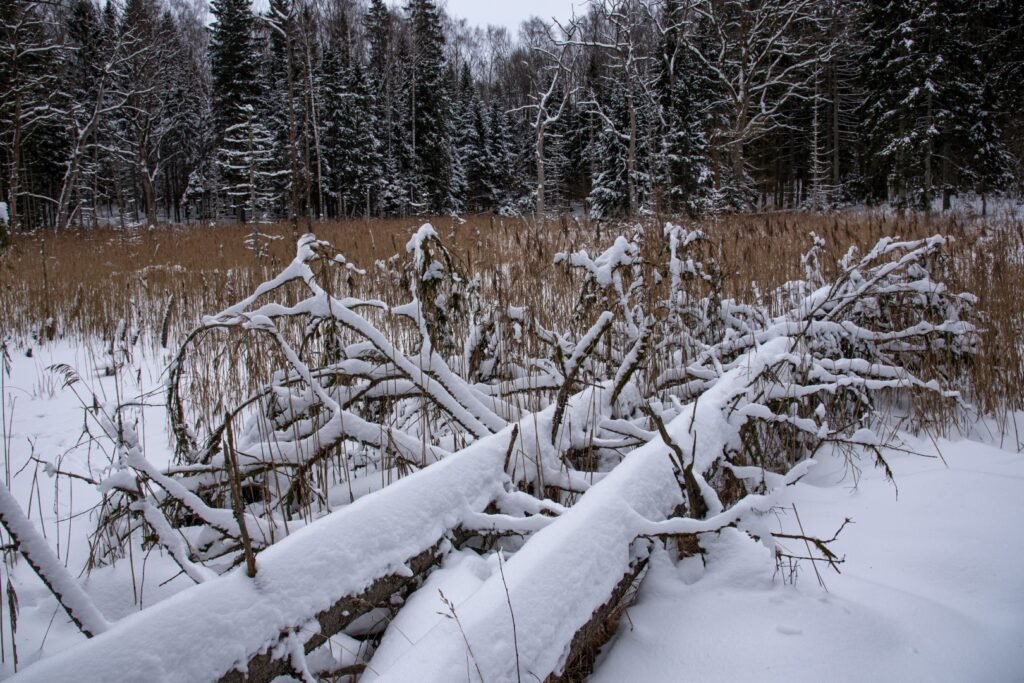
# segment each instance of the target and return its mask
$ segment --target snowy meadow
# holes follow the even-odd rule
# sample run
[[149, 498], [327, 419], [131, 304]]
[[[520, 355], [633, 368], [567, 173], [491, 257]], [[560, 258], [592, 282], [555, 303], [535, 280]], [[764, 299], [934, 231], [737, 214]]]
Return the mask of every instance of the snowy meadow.
[[457, 0], [0, 0], [0, 678], [21, 681], [548, 683], [579, 681], [1024, 681], [1024, 536], [1015, 530], [1024, 513], [1024, 209], [1024, 2], [954, 0], [583, 0], [567, 3], [472, 2], [499, 25], [473, 25]]
[[468, 681], [886, 680], [1007, 681], [1024, 678], [1024, 540], [1012, 525], [1024, 512], [1024, 357], [1019, 331], [1024, 323], [1024, 233], [1014, 216], [924, 215], [853, 211], [726, 216], [683, 224], [660, 219], [598, 224], [567, 217], [541, 224], [492, 216], [323, 223], [296, 239], [289, 224], [262, 226], [258, 253], [247, 246], [248, 226], [22, 233], [0, 259], [2, 433], [6, 489], [0, 497], [4, 555], [0, 628], [3, 675], [21, 680]]

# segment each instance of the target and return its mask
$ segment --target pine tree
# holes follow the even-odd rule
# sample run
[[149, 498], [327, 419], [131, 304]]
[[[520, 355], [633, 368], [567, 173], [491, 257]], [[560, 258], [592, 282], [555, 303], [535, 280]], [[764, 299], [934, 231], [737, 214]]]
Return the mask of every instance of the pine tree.
[[663, 201], [670, 212], [684, 211], [692, 216], [704, 213], [711, 209], [712, 174], [710, 169], [709, 146], [706, 131], [710, 84], [703, 70], [703, 65], [693, 58], [690, 51], [680, 44], [679, 34], [682, 29], [682, 9], [678, 0], [666, 0], [664, 14], [666, 29], [662, 38], [658, 78], [655, 85], [661, 114], [657, 155], [657, 183], [663, 193]]
[[412, 146], [414, 157], [414, 193], [416, 205], [422, 210], [432, 213], [443, 213], [453, 209], [456, 201], [453, 191], [453, 155], [450, 125], [451, 117], [444, 51], [445, 39], [441, 24], [441, 15], [433, 0], [411, 0], [407, 6], [412, 30], [412, 79], [410, 92], [412, 99]]
[[986, 90], [983, 60], [979, 59], [979, 45], [966, 39], [963, 29], [974, 22], [979, 6], [969, 0], [914, 0], [910, 2], [868, 2], [865, 13], [865, 43], [874, 46], [864, 61], [864, 85], [868, 92], [862, 112], [862, 126], [866, 153], [864, 164], [868, 192], [876, 199], [892, 199], [899, 205], [929, 209], [933, 199], [941, 193], [944, 207], [948, 207], [950, 194], [979, 186], [990, 187], [1006, 177], [1008, 160]]

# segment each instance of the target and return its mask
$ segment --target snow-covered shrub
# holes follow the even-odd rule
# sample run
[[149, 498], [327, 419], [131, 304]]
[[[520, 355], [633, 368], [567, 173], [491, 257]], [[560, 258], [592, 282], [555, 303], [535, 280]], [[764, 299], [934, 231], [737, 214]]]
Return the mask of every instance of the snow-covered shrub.
[[[480, 280], [461, 274], [434, 229], [424, 225], [407, 244], [409, 264], [401, 276], [410, 299], [397, 305], [343, 295], [363, 273], [327, 244], [305, 235], [291, 264], [249, 296], [210, 318], [184, 342], [170, 370], [168, 402], [179, 463], [161, 473], [134, 454], [130, 430], [114, 430], [125, 451], [107, 484], [108, 502], [102, 524], [146, 523], [163, 545], [155, 513], [183, 531], [191, 549], [174, 551], [220, 570], [241, 560], [241, 526], [232, 501], [241, 495], [245, 525], [256, 552], [320, 515], [534, 414], [531, 430], [508, 445], [506, 468], [511, 484], [538, 497], [570, 502], [636, 447], [659, 439], [660, 426], [697, 404], [706, 416], [691, 443], [679, 444], [676, 472], [690, 512], [720, 509], [759, 487], [745, 467], [784, 473], [828, 442], [872, 449], [879, 444], [880, 404], [908, 392], [953, 399], [938, 373], [970, 357], [975, 343], [969, 316], [971, 297], [950, 293], [940, 280], [944, 237], [908, 242], [885, 239], [864, 255], [846, 254], [833, 281], [825, 283], [818, 237], [803, 260], [808, 278], [769, 298], [790, 308], [774, 316], [763, 303], [743, 304], [721, 296], [725, 272], [707, 235], [668, 225], [659, 262], [651, 262], [642, 227], [630, 239], [619, 237], [594, 258], [585, 249], [556, 256], [579, 287], [571, 332], [545, 329], [527, 309], [495, 305], [481, 297]], [[207, 335], [233, 329], [232, 340], [263, 339], [271, 379], [211, 423], [192, 422], [188, 393], [191, 359]], [[709, 392], [756, 353], [760, 369], [727, 389], [718, 403], [708, 404]], [[127, 526], [113, 536], [127, 538]]]

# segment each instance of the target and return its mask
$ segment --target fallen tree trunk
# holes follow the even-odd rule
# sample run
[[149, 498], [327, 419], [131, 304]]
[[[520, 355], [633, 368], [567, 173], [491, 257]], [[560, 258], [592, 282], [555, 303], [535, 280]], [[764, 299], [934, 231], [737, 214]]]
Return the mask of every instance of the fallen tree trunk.
[[[538, 480], [586, 488], [584, 473], [556, 472], [557, 451], [541, 435], [549, 435], [555, 407], [551, 406], [501, 430], [300, 530], [256, 555], [257, 577], [248, 579], [243, 568], [200, 584], [113, 625], [107, 633], [26, 669], [20, 681], [46, 681], [58, 679], [72, 669], [82, 680], [213, 681], [268, 682], [293, 670], [296, 652], [309, 652], [394, 593], [407, 590], [440, 559], [439, 547], [449, 534], [464, 525], [474, 529], [483, 510], [505, 494], [506, 468], [522, 470], [529, 461]], [[569, 412], [591, 403], [591, 388], [568, 399]]]
[[[401, 574], [397, 573], [379, 578], [361, 594], [343, 598], [334, 603], [331, 607], [316, 615], [315, 619], [319, 628], [312, 636], [299, 636], [306, 641], [301, 644], [304, 653], [308, 653], [327, 642], [332, 635], [338, 633], [358, 618], [376, 607], [386, 606], [393, 595], [408, 590], [418, 577], [423, 575], [439, 562], [439, 545], [423, 552], [406, 562], [407, 573]], [[277, 677], [294, 673], [296, 669], [291, 657], [285, 656], [276, 648], [257, 655], [249, 660], [245, 672], [235, 668], [220, 678], [220, 683], [248, 683], [273, 681]], [[282, 644], [298, 633], [282, 632], [280, 639]]]
[[585, 681], [594, 671], [594, 665], [601, 648], [612, 638], [617, 630], [620, 617], [630, 605], [646, 573], [649, 559], [645, 557], [637, 561], [634, 566], [615, 587], [609, 600], [595, 611], [590, 620], [578, 630], [569, 646], [568, 655], [560, 673], [552, 673], [545, 679], [545, 683], [572, 683]]
[[412, 582], [435, 562], [438, 544], [470, 513], [479, 513], [502, 492], [504, 460], [512, 428], [474, 443], [464, 450], [316, 522], [257, 555], [257, 577], [248, 579], [243, 568], [196, 586], [118, 622], [97, 637], [25, 669], [18, 681], [59, 681], [73, 671], [78, 680], [113, 681], [267, 681], [292, 669], [288, 661], [296, 638], [304, 651], [314, 648], [374, 605]]
[[[574, 506], [536, 534], [504, 565], [503, 575], [492, 575], [473, 596], [455, 608], [459, 620], [443, 620], [390, 668], [382, 672], [372, 659], [361, 681], [411, 681], [444, 683], [466, 679], [467, 655], [484, 681], [544, 680], [560, 672], [570, 658], [570, 647], [576, 636], [614, 596], [627, 575], [631, 578], [636, 555], [631, 551], [638, 521], [662, 521], [684, 500], [665, 445], [658, 440], [633, 451], [610, 474], [587, 491]], [[683, 417], [668, 425], [670, 432], [682, 428]]]
[[[755, 495], [726, 513], [703, 476], [722, 455], [729, 436], [737, 427], [730, 426], [727, 406], [736, 392], [745, 392], [751, 379], [758, 377], [766, 365], [789, 347], [783, 338], [760, 347], [724, 375], [697, 403], [682, 407], [678, 416], [664, 427], [665, 433], [635, 450], [553, 522], [535, 533], [496, 575], [492, 574], [472, 596], [453, 608], [458, 618], [442, 620], [389, 667], [372, 659], [361, 681], [440, 683], [466, 679], [467, 657], [476, 681], [561, 681], [578, 680], [588, 672], [600, 647], [615, 631], [604, 622], [615, 614], [626, 591], [638, 576], [649, 545], [641, 536], [655, 536], [667, 524], [676, 533], [699, 533], [727, 526], [765, 500]], [[691, 465], [712, 519], [668, 519], [685, 500], [679, 466]], [[675, 463], [665, 437], [676, 443], [687, 463]]]

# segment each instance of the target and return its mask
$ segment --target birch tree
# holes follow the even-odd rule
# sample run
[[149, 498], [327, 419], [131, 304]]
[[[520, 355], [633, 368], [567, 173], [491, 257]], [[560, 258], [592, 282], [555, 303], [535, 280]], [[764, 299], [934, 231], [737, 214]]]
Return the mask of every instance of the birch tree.
[[546, 221], [546, 199], [545, 140], [547, 132], [563, 115], [576, 91], [569, 82], [579, 53], [575, 39], [578, 24], [571, 22], [562, 28], [563, 38], [557, 41], [552, 35], [550, 27], [544, 26], [546, 40], [530, 45], [531, 51], [542, 58], [542, 63], [533, 81], [534, 92], [529, 95], [531, 102], [514, 110], [532, 113], [528, 123], [533, 132], [534, 159], [536, 176], [535, 214], [538, 222]]
[[721, 123], [712, 133], [712, 145], [723, 152], [727, 158], [717, 168], [716, 183], [719, 189], [735, 189], [737, 203], [743, 207], [749, 204], [752, 192], [746, 148], [760, 137], [785, 125], [781, 115], [784, 107], [793, 101], [807, 99], [813, 67], [828, 50], [813, 37], [821, 30], [820, 21], [814, 11], [814, 0], [694, 0], [688, 7], [697, 31], [684, 31], [685, 44], [697, 63], [707, 70], [714, 85], [712, 107], [721, 115]]

